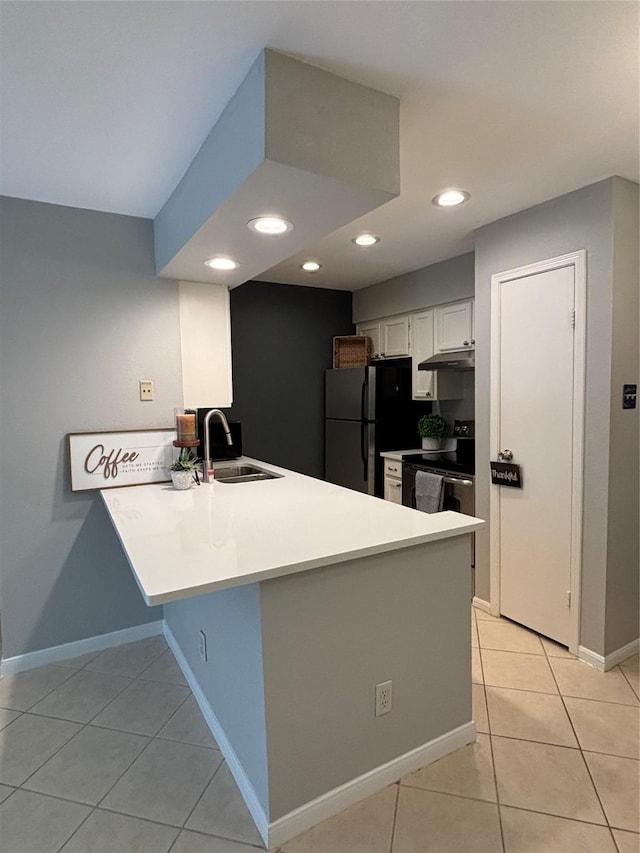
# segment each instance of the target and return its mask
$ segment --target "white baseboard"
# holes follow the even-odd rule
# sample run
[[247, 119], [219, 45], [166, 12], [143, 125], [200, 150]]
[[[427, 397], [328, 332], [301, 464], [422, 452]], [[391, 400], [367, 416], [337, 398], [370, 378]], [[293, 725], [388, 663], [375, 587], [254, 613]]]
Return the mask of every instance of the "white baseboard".
[[0, 677], [12, 675], [38, 667], [59, 662], [88, 653], [101, 651], [108, 648], [163, 634], [163, 620], [154, 621], [104, 634], [8, 658], [0, 661]]
[[631, 656], [638, 653], [640, 649], [640, 638], [639, 638], [605, 656], [600, 655], [582, 646], [578, 647], [578, 656], [580, 660], [588, 664], [601, 671], [608, 671]]
[[361, 800], [396, 782], [404, 776], [421, 768], [474, 741], [476, 736], [475, 722], [471, 721], [346, 783], [303, 805], [269, 825], [269, 843], [271, 847], [276, 847]]
[[472, 600], [472, 605], [478, 609], [491, 614], [491, 604], [485, 600], [479, 598], [474, 596]]
[[245, 771], [212, 708], [180, 648], [165, 619], [164, 624], [164, 634], [171, 649], [189, 685], [207, 724], [218, 744], [257, 828], [266, 846], [269, 844], [269, 822], [266, 814]]
[[379, 791], [408, 774], [417, 770], [474, 741], [476, 736], [476, 724], [471, 721], [328, 792], [270, 823], [263, 807], [234, 750], [168, 625], [165, 620], [164, 627], [165, 637], [179, 664], [204, 717], [226, 760], [257, 828], [266, 846], [270, 848], [277, 847], [301, 833], [359, 801]]

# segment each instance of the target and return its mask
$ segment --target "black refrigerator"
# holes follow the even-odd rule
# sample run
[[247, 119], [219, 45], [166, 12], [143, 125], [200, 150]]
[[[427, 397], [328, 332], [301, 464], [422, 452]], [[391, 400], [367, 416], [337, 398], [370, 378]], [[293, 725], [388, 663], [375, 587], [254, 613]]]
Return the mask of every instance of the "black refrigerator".
[[379, 454], [386, 450], [406, 449], [418, 446], [419, 441], [411, 398], [411, 374], [410, 359], [373, 366], [327, 370], [325, 374], [325, 481], [383, 498], [383, 461]]

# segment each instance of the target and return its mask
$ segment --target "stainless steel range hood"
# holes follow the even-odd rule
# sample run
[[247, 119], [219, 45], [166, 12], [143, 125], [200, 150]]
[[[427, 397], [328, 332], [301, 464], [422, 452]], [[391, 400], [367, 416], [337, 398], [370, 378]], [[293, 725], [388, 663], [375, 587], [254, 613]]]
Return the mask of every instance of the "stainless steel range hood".
[[418, 370], [457, 371], [472, 370], [475, 366], [475, 354], [473, 350], [465, 350], [446, 353], [438, 353], [423, 361], [418, 364]]

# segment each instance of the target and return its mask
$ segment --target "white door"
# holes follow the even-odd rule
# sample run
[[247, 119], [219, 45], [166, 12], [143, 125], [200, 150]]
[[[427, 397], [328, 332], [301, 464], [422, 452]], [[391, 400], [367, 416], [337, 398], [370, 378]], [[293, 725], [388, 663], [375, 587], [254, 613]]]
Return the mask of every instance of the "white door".
[[565, 645], [576, 646], [571, 608], [579, 567], [581, 512], [581, 483], [582, 331], [578, 342], [575, 325], [579, 315], [581, 329], [583, 324], [582, 298], [577, 299], [577, 265], [556, 259], [558, 265], [516, 275], [493, 276], [492, 383], [492, 460], [501, 453], [521, 467], [522, 489], [492, 485], [492, 582], [499, 581], [499, 611], [507, 617]]

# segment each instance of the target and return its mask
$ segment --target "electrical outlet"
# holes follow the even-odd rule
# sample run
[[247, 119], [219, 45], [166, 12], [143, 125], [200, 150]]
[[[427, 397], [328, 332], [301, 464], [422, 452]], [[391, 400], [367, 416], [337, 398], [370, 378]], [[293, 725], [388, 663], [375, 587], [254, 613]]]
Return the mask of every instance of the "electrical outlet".
[[204, 631], [200, 630], [199, 633], [199, 654], [201, 659], [205, 662], [207, 662], [207, 639], [206, 635]]
[[392, 709], [392, 681], [390, 680], [375, 685], [375, 716], [377, 717], [389, 713]]
[[139, 380], [139, 391], [140, 401], [153, 401], [153, 380]]

